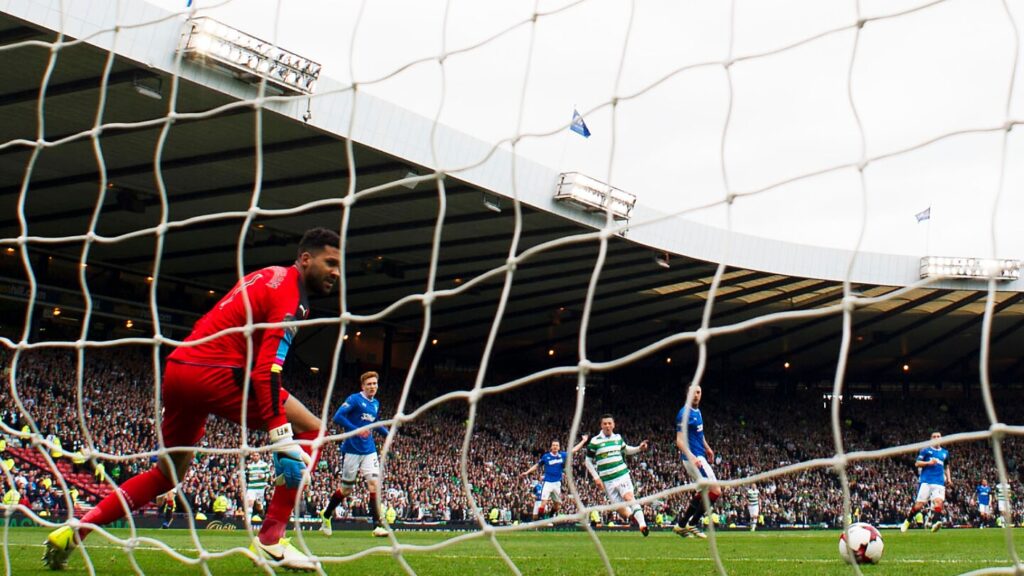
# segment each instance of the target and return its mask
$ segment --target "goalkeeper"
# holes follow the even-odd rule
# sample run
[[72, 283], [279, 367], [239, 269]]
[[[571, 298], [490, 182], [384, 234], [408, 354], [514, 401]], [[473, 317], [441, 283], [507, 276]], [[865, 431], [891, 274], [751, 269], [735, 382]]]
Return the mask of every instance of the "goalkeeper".
[[[194, 456], [194, 448], [204, 435], [207, 416], [212, 413], [237, 423], [245, 413], [249, 428], [268, 430], [276, 484], [261, 530], [250, 550], [284, 568], [314, 571], [318, 566], [283, 537], [304, 476], [312, 464], [309, 446], [299, 446], [294, 440], [315, 440], [322, 422], [281, 386], [283, 365], [298, 328], [276, 327], [252, 331], [252, 366], [250, 382], [243, 382], [247, 353], [247, 339], [242, 331], [222, 335], [197, 345], [177, 348], [168, 358], [163, 374], [163, 400], [162, 433], [167, 448], [185, 447], [190, 449], [169, 452], [154, 468], [127, 481], [83, 517], [82, 524], [105, 525], [152, 501], [158, 495], [169, 491], [184, 477]], [[328, 295], [340, 276], [339, 236], [333, 231], [317, 227], [306, 232], [300, 241], [295, 263], [289, 267], [273, 266], [250, 273], [197, 322], [186, 342], [201, 339], [227, 329], [247, 325], [246, 298], [251, 310], [251, 323], [274, 323], [308, 318], [308, 296]], [[52, 569], [62, 569], [77, 543], [89, 534], [91, 526], [83, 525], [76, 532], [67, 524], [48, 534], [43, 562]], [[243, 385], [249, 387], [248, 404], [243, 412]]]

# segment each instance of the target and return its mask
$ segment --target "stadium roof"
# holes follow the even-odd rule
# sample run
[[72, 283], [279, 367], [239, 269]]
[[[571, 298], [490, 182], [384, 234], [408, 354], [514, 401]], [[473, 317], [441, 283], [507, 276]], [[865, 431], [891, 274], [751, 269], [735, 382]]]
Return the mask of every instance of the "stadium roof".
[[[23, 200], [27, 237], [78, 237], [65, 242], [29, 243], [28, 252], [42, 286], [38, 311], [45, 325], [72, 321], [85, 304], [75, 276], [105, 174], [106, 188], [89, 249], [87, 275], [102, 326], [91, 338], [147, 334], [147, 298], [158, 244], [153, 232], [107, 242], [161, 224], [161, 186], [166, 190], [168, 227], [158, 271], [161, 322], [177, 337], [238, 278], [237, 255], [246, 212], [258, 192], [258, 207], [282, 212], [313, 201], [335, 199], [297, 213], [257, 215], [241, 243], [244, 270], [287, 262], [303, 229], [318, 225], [339, 229], [343, 197], [351, 187], [360, 192], [444, 165], [444, 221], [437, 266], [436, 289], [458, 291], [434, 301], [430, 327], [436, 356], [477, 363], [497, 311], [505, 275], [497, 272], [472, 287], [467, 283], [506, 264], [515, 234], [514, 195], [522, 201], [522, 228], [516, 253], [570, 236], [579, 240], [550, 247], [518, 262], [495, 350], [496, 361], [509, 365], [539, 366], [572, 364], [578, 347], [581, 313], [601, 246], [595, 234], [605, 220], [551, 200], [558, 173], [439, 125], [431, 147], [432, 122], [361, 92], [356, 100], [346, 86], [324, 79], [314, 99], [270, 99], [259, 111], [245, 101], [257, 96], [256, 88], [225, 75], [174, 60], [183, 18], [143, 3], [132, 3], [117, 37], [109, 74], [104, 69], [114, 36], [112, 14], [99, 3], [69, 3], [63, 22], [67, 44], [50, 53], [61, 21], [48, 2], [28, 0], [0, 14], [0, 44], [5, 64], [0, 74], [0, 237], [6, 241], [0, 256], [4, 336], [19, 338], [28, 283], [14, 239], [22, 235], [19, 206]], [[728, 326], [770, 313], [821, 309], [841, 302], [849, 252], [734, 235], [679, 218], [665, 218], [644, 208], [640, 199], [632, 220], [646, 224], [610, 236], [586, 338], [591, 360], [612, 360], [674, 334], [698, 329], [717, 261], [729, 262], [715, 301], [711, 326]], [[859, 308], [854, 316], [850, 378], [855, 381], [976, 380], [985, 285], [947, 283], [904, 289], [917, 280], [917, 257], [860, 253], [850, 276], [856, 293], [869, 298], [897, 292], [896, 297]], [[439, 208], [438, 183], [426, 180], [413, 187], [393, 186], [360, 196], [352, 206], [345, 246], [348, 310], [371, 316], [426, 287]], [[841, 334], [841, 314], [777, 320], [710, 340], [711, 369], [757, 379], [829, 379], [834, 372]], [[992, 334], [992, 374], [996, 381], [1018, 382], [1024, 374], [1022, 286], [1019, 281], [1000, 285]], [[375, 322], [349, 330], [389, 331], [396, 346], [412, 346], [423, 329], [423, 306], [412, 299]], [[693, 366], [694, 344], [679, 343], [649, 355], [640, 365]], [[338, 316], [337, 297], [313, 302], [319, 316]], [[167, 120], [176, 69], [179, 77], [173, 122]], [[345, 157], [347, 138], [353, 142], [355, 182]], [[36, 148], [41, 114], [46, 145]], [[663, 251], [670, 254], [667, 269], [654, 261]], [[312, 329], [303, 334], [331, 334], [334, 330]], [[231, 213], [222, 219], [202, 219], [213, 213]], [[104, 128], [93, 132], [99, 110]]]

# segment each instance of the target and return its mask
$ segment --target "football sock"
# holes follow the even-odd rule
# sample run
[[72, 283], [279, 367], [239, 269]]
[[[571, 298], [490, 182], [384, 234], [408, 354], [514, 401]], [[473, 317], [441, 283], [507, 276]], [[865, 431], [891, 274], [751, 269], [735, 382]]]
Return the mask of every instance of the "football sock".
[[636, 520], [639, 527], [643, 527], [646, 526], [646, 521], [642, 510], [638, 505], [633, 512], [633, 516]]
[[336, 509], [345, 498], [340, 489], [336, 489], [332, 495], [325, 509], [321, 512], [321, 516], [328, 518], [332, 517]]
[[[298, 489], [281, 485], [275, 487], [266, 515], [258, 536], [261, 543], [265, 545], [275, 545], [282, 538], [286, 530], [298, 493]], [[296, 434], [295, 438], [299, 440], [314, 440], [319, 433], [314, 430]], [[307, 454], [312, 454], [312, 445], [300, 445]]]
[[[117, 492], [111, 493], [83, 517], [81, 521], [100, 525], [104, 525], [124, 517], [126, 513], [118, 494], [122, 495], [130, 510], [134, 510], [150, 502], [157, 496], [170, 490], [175, 485], [155, 466], [149, 471], [129, 479], [120, 486]], [[91, 531], [84, 527], [78, 532], [83, 539]]]
[[702, 500], [700, 494], [695, 494], [691, 500], [690, 504], [686, 510], [677, 521], [677, 525], [684, 526], [689, 525], [691, 521], [695, 521], [699, 517], [702, 510]]
[[377, 500], [377, 496], [375, 492], [371, 491], [369, 495], [369, 500], [368, 505], [372, 523], [373, 527], [377, 527], [380, 521], [378, 511]]

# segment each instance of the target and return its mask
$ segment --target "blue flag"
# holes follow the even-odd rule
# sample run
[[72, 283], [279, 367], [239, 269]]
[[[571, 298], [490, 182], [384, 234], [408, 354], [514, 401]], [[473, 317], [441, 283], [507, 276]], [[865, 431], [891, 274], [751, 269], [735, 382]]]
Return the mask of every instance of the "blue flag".
[[926, 220], [930, 220], [930, 206], [927, 209], [914, 215], [918, 223]]
[[574, 109], [572, 122], [570, 126], [571, 130], [581, 135], [585, 138], [589, 138], [591, 134], [583, 118], [578, 111]]

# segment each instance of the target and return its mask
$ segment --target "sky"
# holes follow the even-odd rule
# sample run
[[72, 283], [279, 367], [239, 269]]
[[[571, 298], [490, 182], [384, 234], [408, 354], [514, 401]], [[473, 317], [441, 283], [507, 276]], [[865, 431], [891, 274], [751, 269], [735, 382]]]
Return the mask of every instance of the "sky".
[[[207, 15], [322, 63], [324, 75], [343, 82], [359, 81], [361, 89], [403, 107], [443, 123], [492, 144], [528, 134], [557, 133], [520, 139], [515, 152], [560, 171], [579, 171], [633, 193], [648, 208], [753, 235], [836, 248], [855, 248], [864, 221], [862, 250], [917, 255], [1024, 257], [1023, 130], [963, 134], [944, 138], [912, 151], [889, 155], [953, 132], [1002, 126], [1007, 120], [1024, 119], [1023, 88], [1012, 23], [1024, 30], [1024, 0], [1007, 0], [1011, 14], [1008, 18], [1002, 0], [947, 0], [903, 16], [867, 21], [856, 37], [856, 0], [735, 0], [733, 34], [729, 34], [730, 2], [699, 0], [537, 0], [376, 0], [364, 3], [350, 0], [192, 0], [200, 15]], [[861, 17], [875, 18], [931, 3], [925, 0], [860, 0]], [[867, 163], [862, 175], [854, 166], [800, 179], [754, 195], [744, 195], [794, 178], [862, 160], [858, 116], [864, 131], [864, 159], [888, 156]], [[583, 113], [592, 135], [588, 140], [565, 129], [574, 108]], [[149, 0], [171, 11], [185, 11], [186, 0]], [[835, 29], [844, 29], [765, 57], [759, 55]], [[729, 192], [740, 195], [730, 207], [698, 208], [723, 200]], [[931, 220], [919, 224], [913, 215], [931, 207]], [[731, 37], [734, 62], [727, 70]], [[1007, 115], [1012, 76], [1016, 81]]]

